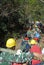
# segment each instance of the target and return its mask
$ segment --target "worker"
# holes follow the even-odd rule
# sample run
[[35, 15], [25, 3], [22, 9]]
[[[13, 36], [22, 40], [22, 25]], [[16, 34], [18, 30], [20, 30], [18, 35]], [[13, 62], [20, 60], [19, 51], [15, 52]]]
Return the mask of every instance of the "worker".
[[27, 34], [24, 38], [24, 40], [27, 40], [28, 42], [29, 38], [27, 36]]
[[27, 32], [27, 36], [30, 40], [32, 37], [31, 38], [32, 31], [31, 33], [31, 28], [30, 26]]
[[[33, 52], [40, 54], [41, 54], [41, 49], [37, 44], [37, 43], [33, 38], [30, 43], [32, 45], [30, 51], [31, 53], [35, 53]], [[39, 60], [32, 59], [32, 65], [35, 65], [41, 63], [41, 61]]]

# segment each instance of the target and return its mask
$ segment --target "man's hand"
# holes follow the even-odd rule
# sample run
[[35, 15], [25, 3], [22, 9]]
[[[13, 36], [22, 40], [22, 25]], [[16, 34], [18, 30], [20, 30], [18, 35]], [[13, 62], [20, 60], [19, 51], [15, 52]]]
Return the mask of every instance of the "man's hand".
[[34, 55], [34, 59], [42, 60], [43, 56], [41, 55], [43, 54], [33, 53]]

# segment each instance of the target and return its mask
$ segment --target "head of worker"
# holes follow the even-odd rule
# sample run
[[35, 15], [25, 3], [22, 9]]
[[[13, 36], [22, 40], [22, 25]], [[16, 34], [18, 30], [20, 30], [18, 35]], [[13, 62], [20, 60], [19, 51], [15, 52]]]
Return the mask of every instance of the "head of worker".
[[28, 41], [30, 39], [26, 36], [28, 35], [25, 35], [24, 40]]
[[32, 45], [36, 45], [37, 43], [37, 41], [33, 39], [32, 39], [29, 44]]
[[16, 40], [13, 38], [9, 38], [6, 43], [6, 47], [10, 49], [15, 50], [16, 44]]

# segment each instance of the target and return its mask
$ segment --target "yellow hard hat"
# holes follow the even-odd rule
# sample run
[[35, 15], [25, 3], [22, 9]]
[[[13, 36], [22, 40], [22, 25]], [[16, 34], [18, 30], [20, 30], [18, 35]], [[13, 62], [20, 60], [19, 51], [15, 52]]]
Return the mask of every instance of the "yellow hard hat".
[[30, 44], [33, 44], [31, 45], [36, 44], [37, 44], [37, 43], [33, 38], [30, 42]]
[[37, 25], [34, 26], [37, 28]]
[[16, 40], [12, 38], [11, 38], [7, 40], [6, 45], [7, 48], [13, 48], [11, 47], [16, 46]]

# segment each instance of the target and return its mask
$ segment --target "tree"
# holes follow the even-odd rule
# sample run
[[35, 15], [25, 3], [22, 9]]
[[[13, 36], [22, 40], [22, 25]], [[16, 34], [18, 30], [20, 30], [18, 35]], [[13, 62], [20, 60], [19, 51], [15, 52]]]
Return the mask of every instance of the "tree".
[[[19, 32], [19, 30], [23, 29], [24, 24], [26, 27], [27, 23], [30, 20], [32, 21], [32, 20], [35, 21], [35, 20], [39, 20], [39, 19], [41, 20], [44, 21], [44, 3], [43, 2], [41, 2], [41, 0], [0, 0], [0, 28], [1, 30], [0, 31], [1, 34], [0, 34], [1, 37], [3, 37], [1, 38], [3, 40], [4, 37], [4, 40], [6, 40], [6, 38], [8, 38], [8, 37], [13, 37], [14, 36], [13, 33], [15, 33], [15, 32]], [[4, 33], [4, 36], [2, 35]], [[19, 28], [21, 28], [19, 29]], [[43, 0], [42, 1], [43, 1]]]

